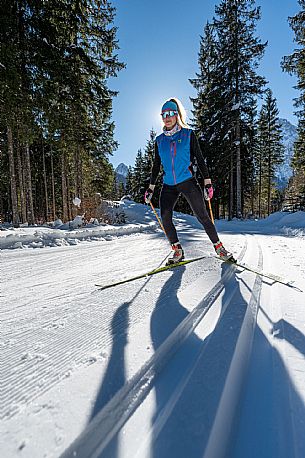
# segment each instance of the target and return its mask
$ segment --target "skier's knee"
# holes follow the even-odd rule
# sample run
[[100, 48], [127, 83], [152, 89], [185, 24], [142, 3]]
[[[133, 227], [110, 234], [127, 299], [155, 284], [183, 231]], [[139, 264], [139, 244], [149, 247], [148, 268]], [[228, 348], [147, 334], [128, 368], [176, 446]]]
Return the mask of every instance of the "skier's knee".
[[161, 211], [161, 215], [162, 221], [168, 222], [172, 221], [172, 212], [167, 211], [165, 210], [166, 211]]

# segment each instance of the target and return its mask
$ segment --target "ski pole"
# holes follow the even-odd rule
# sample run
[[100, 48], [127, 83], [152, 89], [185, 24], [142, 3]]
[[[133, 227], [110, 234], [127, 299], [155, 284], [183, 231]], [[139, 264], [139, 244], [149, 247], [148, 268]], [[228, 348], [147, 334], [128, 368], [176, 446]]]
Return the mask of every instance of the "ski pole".
[[166, 233], [161, 221], [158, 216], [156, 211], [151, 201], [150, 200], [150, 205], [157, 219], [159, 224], [165, 235], [166, 237]]
[[214, 220], [212, 208], [211, 204], [211, 200], [209, 198], [208, 201], [209, 207], [211, 219], [213, 224], [214, 224]]

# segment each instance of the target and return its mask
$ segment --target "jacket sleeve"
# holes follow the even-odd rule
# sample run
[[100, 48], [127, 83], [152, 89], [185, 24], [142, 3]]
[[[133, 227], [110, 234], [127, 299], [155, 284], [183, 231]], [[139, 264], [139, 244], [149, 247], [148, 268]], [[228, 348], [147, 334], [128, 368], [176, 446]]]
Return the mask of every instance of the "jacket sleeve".
[[150, 184], [155, 184], [158, 178], [159, 173], [160, 171], [161, 163], [161, 159], [159, 154], [157, 142], [155, 142], [154, 149], [154, 160], [151, 173], [150, 180]]
[[193, 162], [195, 157], [196, 158], [199, 169], [203, 178], [205, 179], [209, 178], [209, 172], [204, 159], [202, 153], [198, 140], [194, 132], [192, 130], [191, 134], [190, 149], [191, 157], [191, 161]]

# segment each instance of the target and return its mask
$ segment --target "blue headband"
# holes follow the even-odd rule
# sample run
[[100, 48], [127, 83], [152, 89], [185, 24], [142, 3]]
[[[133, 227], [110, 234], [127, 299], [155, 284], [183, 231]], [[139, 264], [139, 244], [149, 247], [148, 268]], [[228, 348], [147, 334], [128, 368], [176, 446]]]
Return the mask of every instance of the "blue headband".
[[170, 101], [166, 101], [162, 107], [161, 113], [162, 112], [170, 110], [177, 111], [178, 113], [178, 107], [176, 103], [172, 101], [168, 100]]

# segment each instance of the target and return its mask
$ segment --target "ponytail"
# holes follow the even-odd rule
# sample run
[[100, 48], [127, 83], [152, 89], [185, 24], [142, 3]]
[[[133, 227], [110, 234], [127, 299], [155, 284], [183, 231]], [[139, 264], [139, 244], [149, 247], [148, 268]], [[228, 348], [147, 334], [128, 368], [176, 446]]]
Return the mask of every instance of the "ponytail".
[[178, 109], [178, 124], [182, 127], [188, 128], [189, 127], [186, 122], [186, 111], [181, 102], [179, 99], [172, 97], [174, 98], [168, 99], [173, 102], [177, 105]]

